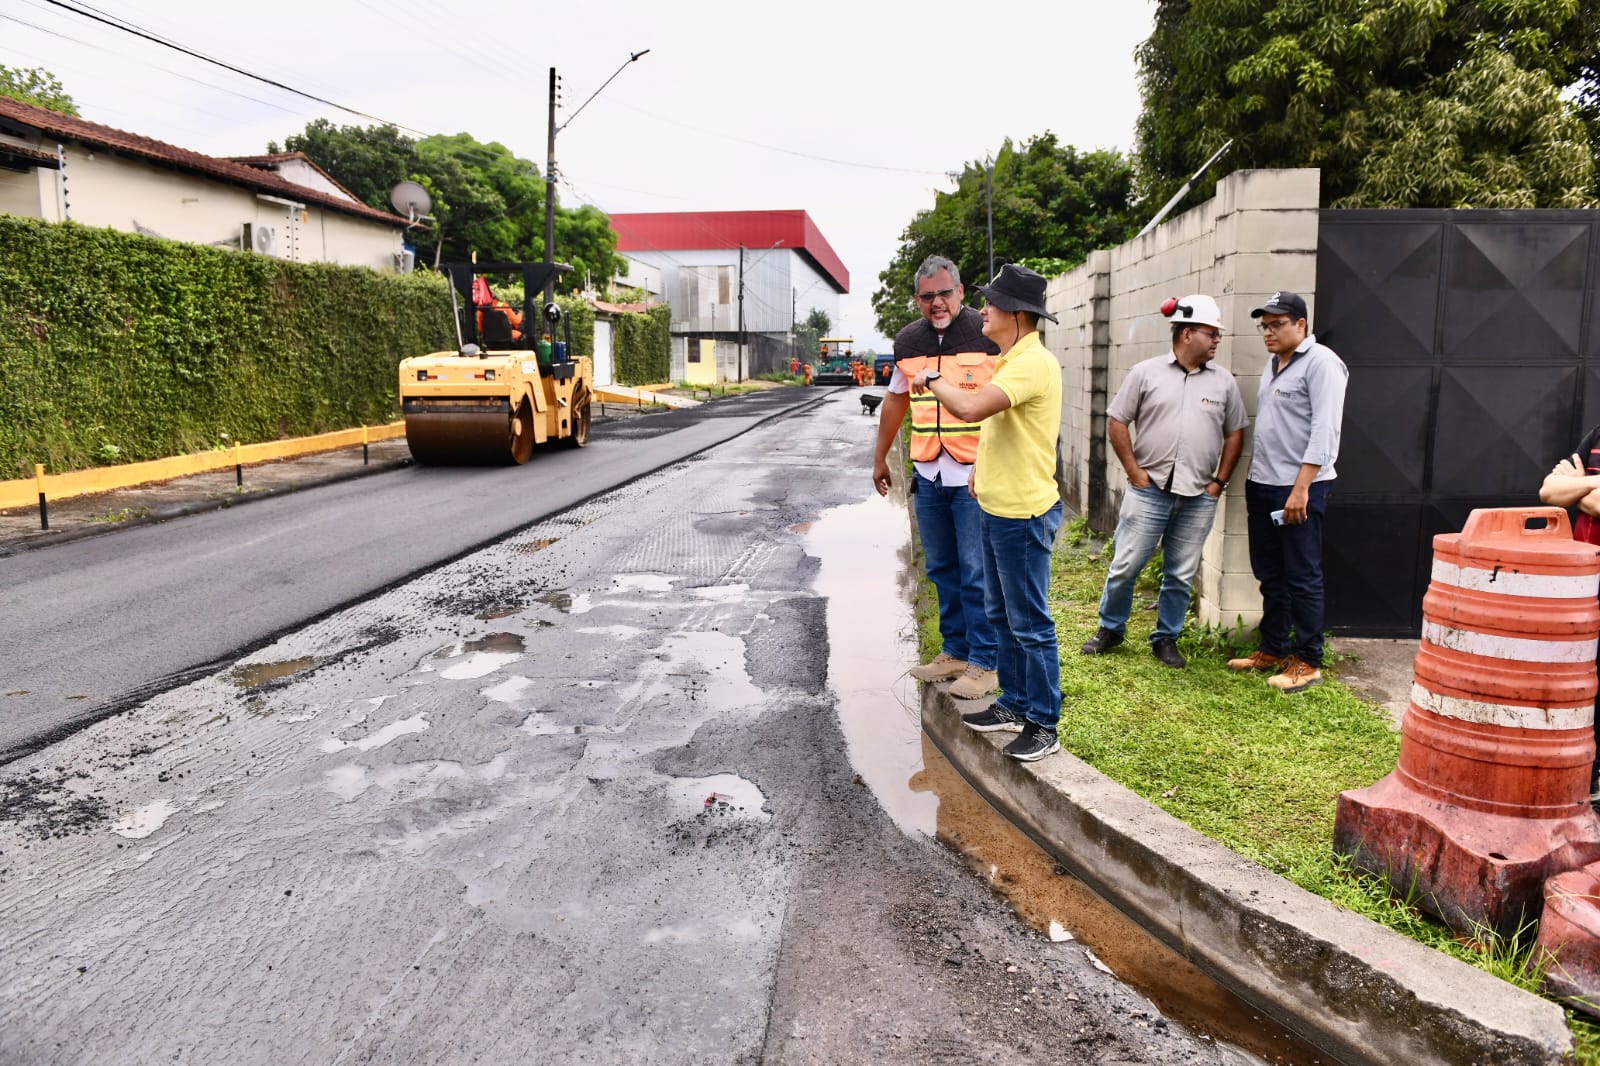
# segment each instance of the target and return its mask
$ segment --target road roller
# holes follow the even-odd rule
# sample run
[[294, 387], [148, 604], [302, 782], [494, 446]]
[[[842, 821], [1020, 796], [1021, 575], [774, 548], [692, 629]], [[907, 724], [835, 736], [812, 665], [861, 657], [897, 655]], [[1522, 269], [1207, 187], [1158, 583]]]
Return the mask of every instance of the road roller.
[[[548, 279], [571, 268], [564, 263], [445, 263], [440, 268], [449, 281], [458, 349], [407, 358], [399, 364], [399, 390], [409, 450], [417, 463], [442, 465], [526, 464], [537, 445], [553, 444], [582, 448], [589, 440], [593, 375], [591, 359], [571, 356], [570, 330], [555, 302], [535, 314], [536, 303]], [[521, 311], [495, 298], [488, 277], [519, 274], [523, 283], [524, 302]]]

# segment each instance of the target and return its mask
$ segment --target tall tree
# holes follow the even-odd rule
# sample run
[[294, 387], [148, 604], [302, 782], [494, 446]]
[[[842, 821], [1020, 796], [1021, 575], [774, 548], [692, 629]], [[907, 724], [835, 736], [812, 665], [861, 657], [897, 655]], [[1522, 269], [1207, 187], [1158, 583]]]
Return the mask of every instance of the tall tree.
[[0, 64], [0, 95], [60, 113], [77, 116], [79, 112], [72, 98], [58, 79], [44, 68], [12, 68]]
[[[309, 123], [303, 132], [286, 137], [283, 150], [303, 153], [314, 161], [361, 201], [372, 207], [390, 209], [389, 192], [399, 181], [411, 179], [416, 167], [416, 142], [391, 125], [376, 125], [367, 127], [345, 126], [336, 127], [325, 119], [316, 119]], [[268, 153], [277, 153], [278, 145], [274, 141], [267, 146]]]
[[[1132, 234], [1128, 202], [1132, 185], [1131, 161], [1115, 150], [1082, 151], [1059, 144], [1054, 134], [1044, 133], [1016, 147], [1007, 139], [993, 163], [991, 185], [995, 265], [1049, 256], [1063, 270], [1082, 262], [1092, 250], [1115, 245]], [[964, 166], [956, 191], [938, 193], [933, 208], [918, 214], [902, 233], [900, 250], [879, 277], [880, 284], [872, 299], [878, 331], [890, 337], [917, 316], [912, 301], [914, 271], [928, 255], [939, 254], [955, 261], [966, 284], [988, 281], [987, 216], [984, 164], [971, 161]]]
[[1137, 51], [1144, 108], [1138, 121], [1139, 190], [1148, 208], [1162, 203], [1208, 156], [1231, 137], [1234, 146], [1190, 196], [1206, 197], [1222, 174], [1245, 167], [1321, 167], [1323, 203], [1342, 207], [1583, 207], [1596, 202], [1595, 150], [1600, 96], [1596, 75], [1599, 0], [1158, 0], [1153, 34]]

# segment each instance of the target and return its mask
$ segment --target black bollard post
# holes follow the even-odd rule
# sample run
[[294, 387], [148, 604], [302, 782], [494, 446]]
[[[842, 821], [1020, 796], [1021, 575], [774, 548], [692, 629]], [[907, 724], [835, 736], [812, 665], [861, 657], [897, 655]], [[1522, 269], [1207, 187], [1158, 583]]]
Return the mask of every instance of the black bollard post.
[[39, 509], [42, 530], [49, 530], [47, 500], [43, 482], [43, 464], [36, 464], [36, 483], [38, 491]]

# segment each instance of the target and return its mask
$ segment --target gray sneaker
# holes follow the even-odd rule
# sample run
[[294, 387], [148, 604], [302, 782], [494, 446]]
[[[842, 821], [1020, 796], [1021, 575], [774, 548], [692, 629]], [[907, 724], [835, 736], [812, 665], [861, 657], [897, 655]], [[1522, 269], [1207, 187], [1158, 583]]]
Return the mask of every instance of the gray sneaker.
[[979, 732], [1007, 731], [1018, 732], [1023, 730], [1025, 722], [1021, 715], [997, 703], [982, 711], [961, 716], [963, 723], [969, 728]]
[[1017, 760], [1026, 762], [1039, 760], [1060, 750], [1060, 743], [1055, 729], [1029, 721], [1024, 727], [1020, 736], [1003, 749], [1004, 754]]

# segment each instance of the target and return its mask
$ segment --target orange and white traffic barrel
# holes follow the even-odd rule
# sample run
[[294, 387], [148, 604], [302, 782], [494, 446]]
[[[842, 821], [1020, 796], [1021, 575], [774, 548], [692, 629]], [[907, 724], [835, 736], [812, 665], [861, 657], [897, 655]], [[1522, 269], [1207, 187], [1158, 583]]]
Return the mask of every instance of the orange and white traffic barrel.
[[1484, 924], [1508, 935], [1540, 912], [1544, 879], [1600, 859], [1600, 822], [1588, 807], [1596, 686], [1595, 655], [1600, 629], [1600, 547], [1573, 541], [1566, 513], [1557, 507], [1473, 510], [1461, 533], [1435, 536], [1433, 565], [1397, 769], [1375, 785], [1341, 794], [1336, 818], [1335, 849], [1403, 889], [1418, 889], [1418, 902], [1464, 933]]

